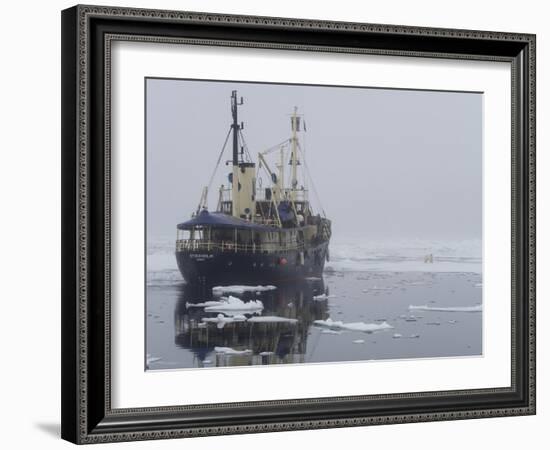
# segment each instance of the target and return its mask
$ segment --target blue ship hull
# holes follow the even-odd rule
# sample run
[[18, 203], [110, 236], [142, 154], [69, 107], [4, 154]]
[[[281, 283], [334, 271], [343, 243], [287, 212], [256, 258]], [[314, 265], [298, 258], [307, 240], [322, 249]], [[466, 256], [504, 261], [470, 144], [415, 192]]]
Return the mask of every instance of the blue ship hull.
[[190, 283], [223, 284], [271, 283], [289, 280], [297, 280], [309, 277], [321, 277], [328, 254], [328, 240], [300, 251], [296, 250], [279, 251], [271, 253], [251, 252], [209, 251], [199, 250], [182, 250], [176, 252], [177, 263], [180, 271], [185, 280]]

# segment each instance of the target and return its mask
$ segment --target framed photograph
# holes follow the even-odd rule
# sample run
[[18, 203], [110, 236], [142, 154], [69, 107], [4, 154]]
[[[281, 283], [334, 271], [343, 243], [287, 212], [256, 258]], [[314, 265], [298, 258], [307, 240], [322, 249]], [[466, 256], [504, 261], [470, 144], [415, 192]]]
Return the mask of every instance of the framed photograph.
[[75, 444], [535, 414], [535, 35], [523, 34], [90, 6], [76, 6], [62, 12], [62, 436]]

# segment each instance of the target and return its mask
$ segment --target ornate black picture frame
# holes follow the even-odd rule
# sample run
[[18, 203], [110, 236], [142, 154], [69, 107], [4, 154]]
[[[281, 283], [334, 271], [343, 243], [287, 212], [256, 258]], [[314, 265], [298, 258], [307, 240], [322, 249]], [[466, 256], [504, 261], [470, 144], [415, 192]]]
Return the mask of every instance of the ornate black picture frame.
[[[76, 444], [322, 428], [535, 414], [535, 35], [523, 34], [294, 19], [89, 6], [76, 6], [62, 12], [62, 437]], [[511, 117], [512, 147], [512, 237], [512, 293], [511, 386], [484, 389], [338, 397], [128, 409], [113, 409], [111, 405], [111, 369], [110, 336], [111, 330], [110, 213], [110, 55], [111, 43], [117, 40], [133, 40], [164, 43], [186, 42], [195, 44], [331, 52], [510, 62], [512, 68]]]

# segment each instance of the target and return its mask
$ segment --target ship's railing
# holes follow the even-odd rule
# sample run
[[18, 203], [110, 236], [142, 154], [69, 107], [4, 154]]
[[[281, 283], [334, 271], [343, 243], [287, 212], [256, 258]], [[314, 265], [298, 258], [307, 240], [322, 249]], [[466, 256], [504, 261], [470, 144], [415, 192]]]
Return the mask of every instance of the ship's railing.
[[291, 250], [301, 250], [305, 247], [302, 243], [286, 243], [288, 244], [270, 243], [265, 245], [252, 243], [252, 244], [235, 243], [234, 241], [217, 241], [188, 239], [180, 239], [176, 241], [176, 251], [208, 251], [231, 252], [245, 252], [258, 253]]
[[254, 223], [263, 225], [274, 226], [278, 227], [278, 222], [276, 218], [264, 218], [258, 215], [254, 218]]
[[[280, 198], [283, 200], [288, 201], [294, 196], [295, 201], [308, 201], [309, 196], [309, 192], [306, 188], [300, 189], [285, 188], [280, 191]], [[218, 202], [228, 202], [232, 201], [232, 187], [226, 187], [228, 188], [223, 187], [218, 190]], [[265, 197], [265, 189], [259, 188], [258, 186], [257, 191], [256, 200], [261, 201], [271, 201]]]

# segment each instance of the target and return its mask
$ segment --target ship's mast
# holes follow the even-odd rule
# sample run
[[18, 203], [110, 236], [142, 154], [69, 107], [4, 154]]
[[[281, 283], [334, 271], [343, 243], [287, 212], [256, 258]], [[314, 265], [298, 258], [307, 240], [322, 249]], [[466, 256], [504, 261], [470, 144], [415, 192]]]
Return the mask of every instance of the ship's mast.
[[240, 126], [238, 123], [238, 105], [242, 105], [243, 101], [242, 96], [240, 102], [237, 101], [237, 91], [233, 89], [231, 99], [231, 107], [233, 122], [231, 126], [233, 135], [233, 167], [237, 167], [239, 163], [238, 135], [239, 134]]
[[280, 151], [280, 156], [279, 177], [279, 186], [280, 196], [281, 200], [282, 200], [284, 196], [285, 182], [284, 169], [285, 171], [284, 158], [284, 148], [285, 147], [281, 146]]
[[291, 163], [292, 167], [291, 184], [291, 200], [293, 203], [296, 199], [296, 190], [298, 182], [297, 177], [297, 132], [298, 126], [297, 107], [294, 107], [294, 112], [291, 120], [292, 124], [292, 152]]
[[291, 120], [292, 126], [292, 153], [290, 163], [292, 167], [292, 171], [290, 183], [290, 198], [294, 204], [296, 200], [296, 190], [298, 186], [298, 164], [301, 164], [298, 160], [298, 138], [297, 133], [300, 129], [300, 118], [297, 113], [298, 109], [295, 105]]
[[232, 122], [231, 126], [233, 146], [232, 191], [232, 216], [240, 218], [244, 218], [253, 222], [256, 212], [256, 170], [254, 162], [245, 160], [244, 154], [245, 148], [244, 139], [241, 132], [244, 127], [243, 123], [238, 123], [238, 106], [243, 105], [243, 98], [237, 99], [237, 90], [232, 91], [231, 100]]
[[233, 139], [233, 160], [232, 193], [233, 191], [232, 202], [233, 215], [238, 217], [239, 205], [238, 206], [239, 176], [239, 155], [238, 136], [240, 128], [238, 121], [238, 105], [243, 104], [242, 97], [240, 103], [237, 100], [237, 91], [233, 89], [231, 97], [231, 107], [233, 122], [231, 126]]

